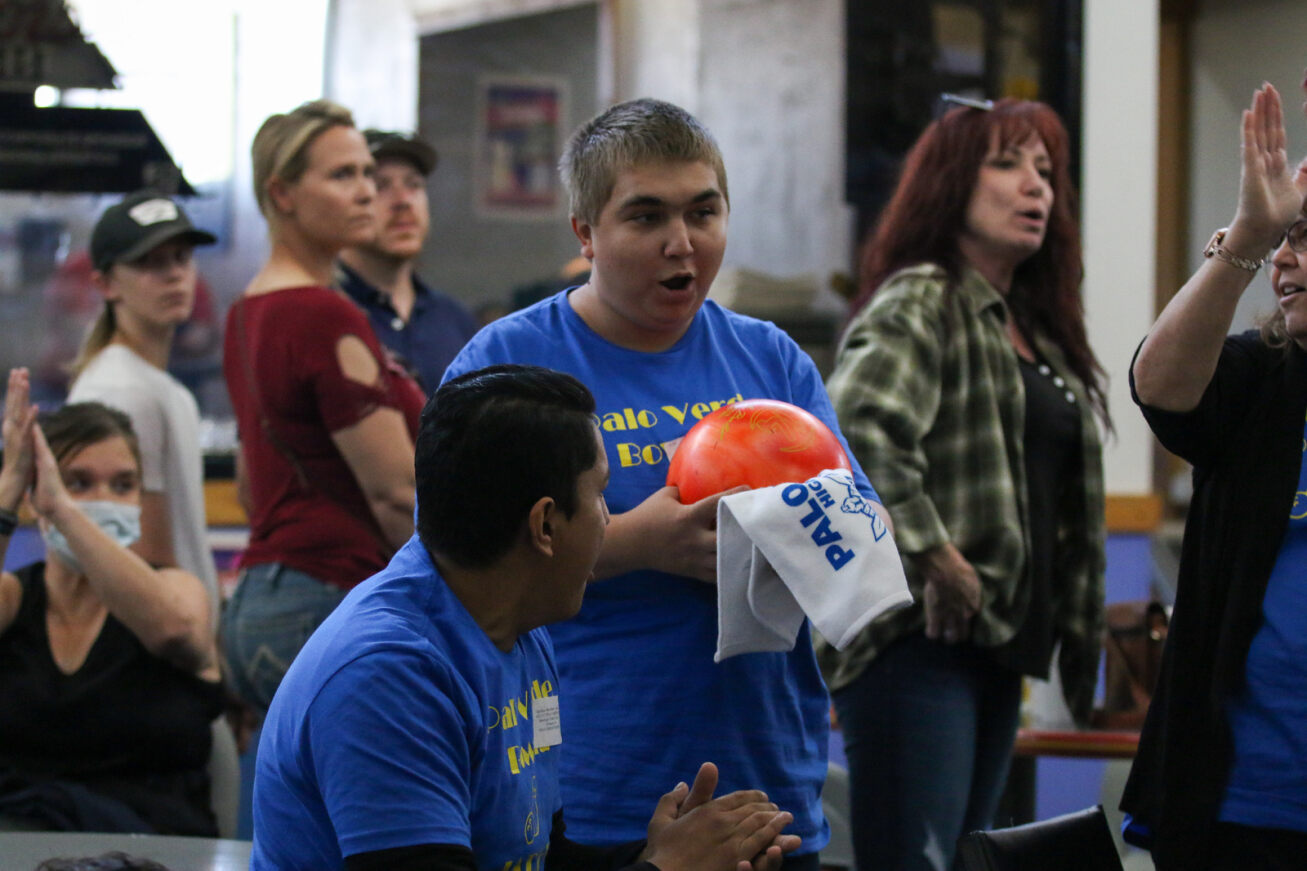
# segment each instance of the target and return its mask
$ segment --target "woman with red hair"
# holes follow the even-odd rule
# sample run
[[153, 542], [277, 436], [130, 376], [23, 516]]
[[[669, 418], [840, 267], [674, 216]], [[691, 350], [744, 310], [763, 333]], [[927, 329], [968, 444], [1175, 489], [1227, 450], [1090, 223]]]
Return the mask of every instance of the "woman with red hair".
[[1041, 103], [1008, 99], [955, 107], [928, 127], [907, 155], [902, 176], [863, 253], [859, 295], [828, 386], [843, 432], [890, 511], [916, 605], [873, 622], [847, 650], [822, 653], [848, 750], [857, 865], [862, 869], [950, 869], [958, 836], [992, 824], [1017, 729], [1023, 674], [1048, 679], [1055, 648], [1064, 695], [1076, 720], [1088, 720], [1095, 687], [1103, 613], [1103, 514], [1100, 425], [1109, 425], [1100, 368], [1086, 340], [1079, 287], [1082, 269], [1067, 133], [1052, 109]]

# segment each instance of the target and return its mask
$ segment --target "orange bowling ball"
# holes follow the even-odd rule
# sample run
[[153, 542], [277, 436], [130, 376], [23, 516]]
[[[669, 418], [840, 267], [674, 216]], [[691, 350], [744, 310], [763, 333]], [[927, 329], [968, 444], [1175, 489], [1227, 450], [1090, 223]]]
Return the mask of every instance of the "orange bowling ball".
[[751, 399], [724, 406], [704, 417], [683, 438], [672, 457], [666, 484], [678, 486], [681, 503], [689, 504], [710, 495], [741, 485], [759, 488], [785, 483], [805, 481], [826, 469], [851, 467], [839, 440], [823, 422], [806, 410], [782, 401], [766, 399]]

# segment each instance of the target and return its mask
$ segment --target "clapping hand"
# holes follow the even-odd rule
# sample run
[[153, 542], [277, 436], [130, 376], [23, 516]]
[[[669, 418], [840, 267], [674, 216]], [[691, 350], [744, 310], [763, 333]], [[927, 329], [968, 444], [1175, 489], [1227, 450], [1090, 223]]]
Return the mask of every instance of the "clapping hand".
[[758, 790], [743, 790], [713, 799], [719, 775], [713, 763], [703, 763], [692, 787], [682, 783], [660, 799], [648, 828], [648, 842], [644, 858], [664, 871], [779, 871], [784, 855], [799, 847], [801, 840], [798, 836], [780, 834], [793, 818], [791, 814], [781, 811]]
[[37, 407], [30, 403], [30, 385], [28, 369], [16, 368], [9, 373], [1, 434], [4, 442], [3, 465], [0, 469], [0, 509], [12, 511], [16, 509], [24, 493], [32, 483], [35, 467], [33, 433], [36, 427]]

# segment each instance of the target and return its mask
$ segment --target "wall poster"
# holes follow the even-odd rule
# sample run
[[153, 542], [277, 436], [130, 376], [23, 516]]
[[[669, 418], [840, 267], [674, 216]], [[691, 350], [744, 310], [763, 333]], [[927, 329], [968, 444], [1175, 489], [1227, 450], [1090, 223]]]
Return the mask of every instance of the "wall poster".
[[565, 199], [557, 169], [564, 140], [563, 119], [567, 117], [566, 84], [558, 78], [483, 77], [479, 87], [475, 201], [476, 212], [480, 217], [522, 219], [555, 219], [562, 213]]

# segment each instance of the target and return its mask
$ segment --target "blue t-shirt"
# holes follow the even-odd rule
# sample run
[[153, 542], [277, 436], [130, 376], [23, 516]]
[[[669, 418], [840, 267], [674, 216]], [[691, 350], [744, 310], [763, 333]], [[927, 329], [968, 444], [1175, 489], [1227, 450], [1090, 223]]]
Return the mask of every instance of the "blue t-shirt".
[[541, 628], [520, 637], [511, 652], [500, 652], [449, 589], [416, 536], [395, 555], [388, 567], [355, 589], [304, 645], [278, 690], [263, 728], [255, 776], [253, 869], [342, 868], [344, 856], [401, 846], [429, 843], [469, 846], [480, 868], [539, 867], [550, 838], [552, 817], [561, 805], [558, 784], [560, 746], [536, 747], [532, 722], [538, 698], [558, 698], [558, 681], [550, 640]]
[[[828, 694], [816, 664], [806, 621], [793, 652], [746, 654], [713, 663], [717, 632], [716, 588], [697, 579], [641, 570], [590, 585], [578, 617], [550, 627], [568, 697], [562, 716], [567, 745], [561, 761], [569, 836], [580, 842], [610, 844], [644, 837], [652, 806], [679, 780], [691, 781], [702, 761], [716, 762], [721, 774], [719, 792], [758, 787], [796, 819], [786, 831], [803, 837], [802, 853], [820, 849], [830, 839], [819, 796], [827, 772]], [[668, 467], [666, 444], [683, 436], [699, 419], [724, 404], [754, 398], [781, 399], [809, 410], [838, 434], [837, 423], [815, 364], [774, 324], [738, 315], [707, 300], [682, 339], [665, 352], [647, 353], [618, 347], [596, 334], [573, 312], [565, 291], [484, 327], [449, 367], [446, 378], [495, 363], [538, 364], [573, 374], [593, 391], [612, 476], [605, 496], [612, 512], [627, 512], [664, 485]], [[868, 499], [877, 497], [854, 460], [858, 488]]]
[[387, 295], [381, 292], [344, 264], [339, 264], [339, 285], [366, 313], [378, 339], [416, 373], [424, 391], [430, 395], [439, 384], [445, 368], [477, 330], [477, 322], [464, 307], [453, 299], [432, 289], [416, 275], [413, 276], [415, 300], [407, 322], [400, 318]]
[[1262, 606], [1262, 622], [1250, 646], [1246, 663], [1244, 689], [1227, 704], [1226, 714], [1233, 736], [1233, 759], [1219, 820], [1245, 825], [1307, 832], [1307, 429], [1305, 425], [1303, 461], [1296, 496], [1279, 554], [1267, 584]]

